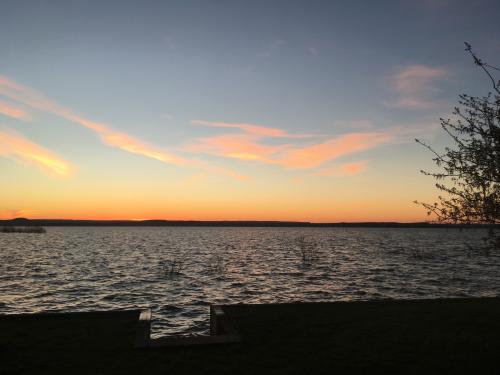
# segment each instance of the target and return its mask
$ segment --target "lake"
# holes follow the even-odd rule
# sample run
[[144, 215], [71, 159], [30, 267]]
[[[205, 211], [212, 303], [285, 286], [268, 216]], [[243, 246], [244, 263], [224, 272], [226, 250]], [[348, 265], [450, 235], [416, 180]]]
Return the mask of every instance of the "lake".
[[341, 301], [391, 298], [402, 299], [500, 295], [500, 257], [486, 256], [479, 249], [486, 231], [481, 229], [399, 228], [256, 228], [186, 227], [47, 227], [47, 234], [0, 233], [0, 313], [30, 313], [46, 311], [77, 311], [144, 308], [151, 308], [153, 312], [152, 336], [171, 335], [194, 335], [208, 333], [209, 304]]

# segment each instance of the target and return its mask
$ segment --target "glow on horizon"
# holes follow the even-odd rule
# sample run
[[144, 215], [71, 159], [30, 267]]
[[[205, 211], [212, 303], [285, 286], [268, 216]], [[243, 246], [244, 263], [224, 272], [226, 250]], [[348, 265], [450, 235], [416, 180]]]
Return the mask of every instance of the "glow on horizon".
[[[362, 214], [357, 213], [353, 200], [353, 189], [343, 191], [343, 199], [331, 203], [329, 207], [324, 204], [325, 196], [319, 200], [313, 190], [322, 189], [320, 179], [330, 177], [342, 178], [366, 173], [370, 160], [336, 161], [343, 158], [387, 145], [400, 143], [409, 133], [396, 127], [377, 130], [348, 132], [334, 136], [315, 134], [311, 132], [294, 134], [282, 129], [253, 124], [198, 120], [191, 121], [191, 125], [202, 125], [215, 129], [230, 129], [230, 133], [204, 137], [195, 137], [173, 151], [154, 146], [122, 131], [116, 131], [110, 125], [90, 120], [51, 100], [41, 93], [6, 77], [0, 77], [0, 94], [35, 110], [46, 112], [82, 126], [96, 134], [105, 145], [172, 165], [184, 170], [199, 170], [187, 181], [188, 185], [165, 188], [165, 194], [179, 197], [179, 202], [166, 204], [167, 199], [156, 192], [154, 198], [142, 199], [142, 204], [136, 208], [127, 198], [115, 199], [118, 194], [112, 192], [104, 199], [101, 192], [82, 188], [90, 182], [83, 182], [74, 190], [61, 192], [58, 198], [64, 198], [71, 210], [52, 209], [60, 202], [44, 199], [28, 206], [20, 200], [16, 205], [25, 204], [4, 210], [2, 218], [13, 218], [11, 213], [22, 209], [28, 212], [37, 212], [36, 217], [54, 218], [123, 219], [146, 217], [153, 219], [192, 220], [261, 220], [326, 222], [337, 221], [392, 221], [397, 218], [402, 221], [411, 221], [418, 216], [416, 210], [405, 205], [403, 210], [389, 213], [390, 202], [384, 202], [385, 212], [381, 214], [382, 208], [372, 208], [365, 202]], [[299, 193], [300, 199], [286, 192], [299, 180], [292, 178], [279, 194], [271, 193], [262, 176], [258, 176], [262, 185], [253, 187], [255, 196], [251, 198], [223, 185], [209, 185], [206, 180], [209, 175], [232, 178], [242, 184], [246, 184], [257, 176], [250, 176], [240, 170], [198, 157], [211, 155], [226, 159], [235, 159], [243, 163], [259, 163], [287, 171], [299, 171], [302, 175], [300, 182], [306, 178], [313, 179], [313, 185]], [[34, 165], [51, 174], [69, 176], [75, 168], [52, 152], [13, 132], [4, 131], [0, 136], [3, 140], [2, 155], [13, 160]], [[187, 191], [194, 186], [196, 193], [179, 195], [178, 191]], [[84, 207], [80, 202], [82, 196], [87, 196]], [[240, 184], [237, 189], [248, 191]], [[274, 140], [273, 144], [266, 144], [268, 139]], [[268, 200], [269, 194], [277, 197]], [[153, 207], [165, 206], [164, 210]], [[223, 196], [218, 192], [226, 190]], [[155, 180], [162, 180], [158, 175]]]
[[[152, 207], [161, 206], [165, 198], [157, 194], [154, 199], [147, 199], [138, 207], [134, 207], [130, 202], [115, 200], [113, 191], [108, 198], [98, 198], [102, 194], [91, 189], [71, 194], [64, 192], [57, 197], [66, 199], [71, 210], [54, 210], [52, 206], [59, 206], [57, 201], [37, 201], [34, 206], [12, 207], [0, 215], [4, 218], [13, 218], [11, 213], [20, 210], [37, 213], [34, 217], [79, 219], [127, 219], [141, 217], [154, 219], [189, 220], [260, 220], [329, 222], [334, 221], [393, 221], [396, 217], [403, 221], [412, 221], [417, 215], [416, 210], [380, 213], [378, 209], [370, 213], [365, 203], [364, 214], [353, 213], [352, 190], [344, 192], [343, 200], [331, 204], [329, 208], [311, 192], [304, 190], [299, 195], [309, 203], [296, 203], [293, 196], [279, 195], [283, 202], [263, 199], [267, 194], [265, 184], [254, 190], [259, 195], [251, 199], [232, 190], [225, 191], [228, 197], [217, 196], [217, 188], [206, 185], [207, 174], [232, 178], [244, 184], [253, 178], [237, 170], [194, 156], [206, 154], [250, 163], [255, 162], [290, 171], [296, 170], [309, 178], [341, 177], [362, 174], [367, 170], [368, 160], [344, 162], [337, 163], [337, 159], [387, 145], [400, 143], [401, 130], [397, 128], [369, 131], [349, 132], [334, 136], [319, 135], [314, 133], [294, 134], [282, 129], [253, 124], [195, 120], [190, 124], [207, 126], [216, 129], [230, 129], [231, 133], [192, 139], [175, 151], [168, 151], [143, 141], [124, 132], [114, 130], [111, 126], [85, 118], [49, 99], [39, 92], [5, 77], [0, 77], [0, 94], [35, 110], [46, 112], [81, 125], [95, 133], [105, 145], [185, 169], [199, 170], [187, 181], [197, 187], [196, 196], [182, 195], [172, 211], [167, 205], [164, 211]], [[47, 172], [59, 175], [69, 175], [75, 169], [48, 150], [10, 131], [0, 133], [3, 140], [3, 155], [15, 161], [32, 164]], [[77, 196], [87, 195], [85, 206], [80, 206]], [[187, 186], [170, 189], [168, 194], [177, 195], [175, 189], [185, 190]], [[273, 145], [264, 143], [268, 138], [276, 140]], [[225, 198], [236, 197], [229, 202], [224, 202]], [[291, 188], [295, 180], [288, 182]], [[389, 207], [389, 201], [384, 206]]]
[[196, 221], [287, 221], [320, 223], [353, 222], [421, 222], [427, 220], [420, 207], [416, 207], [412, 210], [396, 211], [390, 209], [383, 215], [353, 213], [354, 209], [364, 209], [368, 207], [344, 207], [339, 210], [338, 215], [332, 215], [331, 212], [311, 215], [311, 211], [318, 211], [309, 209], [304, 212], [295, 212], [291, 213], [284, 210], [261, 210], [254, 214], [240, 213], [229, 210], [218, 210], [211, 207], [204, 207], [199, 205], [191, 211], [181, 210], [176, 214], [167, 215], [162, 212], [138, 217], [134, 214], [144, 214], [144, 209], [137, 210], [124, 207], [119, 208], [102, 206], [98, 209], [92, 210], [81, 209], [81, 212], [75, 213], [74, 209], [68, 211], [62, 210], [55, 211], [50, 209], [38, 210], [31, 210], [27, 209], [15, 211], [9, 210], [0, 211], [0, 220], [7, 220], [21, 217], [33, 219], [90, 220], [125, 220], [136, 221], [151, 220]]
[[497, 25], [500, 2], [481, 0], [481, 6], [469, 1], [413, 1], [364, 2], [361, 10], [356, 2], [319, 1], [315, 6], [306, 2], [292, 2], [285, 9], [280, 2], [155, 2], [135, 3], [111, 1], [94, 4], [90, 2], [10, 2], [0, 13], [0, 181], [0, 218], [26, 217], [37, 218], [217, 220], [270, 220], [324, 222], [353, 221], [426, 221], [426, 212], [412, 201], [435, 202], [437, 194], [433, 180], [418, 172], [435, 168], [431, 154], [413, 141], [419, 137], [439, 151], [451, 144], [439, 125], [439, 117], [449, 118], [461, 93], [483, 96], [491, 87], [463, 49], [463, 42], [468, 40], [487, 62], [498, 66], [500, 50], [494, 46], [499, 37]]

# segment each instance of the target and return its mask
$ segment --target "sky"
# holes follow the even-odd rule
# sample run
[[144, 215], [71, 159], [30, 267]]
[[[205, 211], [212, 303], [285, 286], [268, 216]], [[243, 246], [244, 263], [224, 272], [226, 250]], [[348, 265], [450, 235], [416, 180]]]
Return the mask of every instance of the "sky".
[[450, 118], [459, 94], [486, 95], [490, 89], [488, 80], [464, 50], [464, 40], [472, 44], [474, 50], [489, 64], [500, 66], [500, 2], [495, 0], [303, 1], [209, 1], [6, 1], [0, 2], [0, 218], [231, 220], [281, 220], [318, 222], [389, 221], [409, 222], [427, 220], [426, 211], [412, 201], [434, 202], [438, 194], [432, 179], [419, 171], [435, 169], [430, 152], [414, 141], [417, 137], [439, 150], [450, 144], [440, 128], [439, 117]]

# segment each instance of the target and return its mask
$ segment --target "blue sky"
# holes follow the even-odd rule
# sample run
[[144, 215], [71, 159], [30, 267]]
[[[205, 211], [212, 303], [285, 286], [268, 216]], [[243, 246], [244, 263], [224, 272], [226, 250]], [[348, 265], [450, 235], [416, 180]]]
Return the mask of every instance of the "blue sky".
[[[12, 146], [14, 138], [5, 136], [0, 162], [4, 178], [9, 180], [3, 192], [10, 201], [1, 203], [0, 210], [5, 217], [24, 210], [38, 216], [73, 215], [63, 210], [46, 211], [57, 195], [67, 196], [67, 204], [79, 206], [71, 192], [80, 189], [87, 192], [93, 211], [80, 213], [87, 217], [103, 207], [102, 185], [95, 183], [108, 177], [106, 190], [117, 191], [112, 207], [120, 205], [120, 200], [150, 190], [146, 184], [128, 187], [130, 181], [148, 181], [184, 203], [190, 198], [182, 193], [184, 181], [197, 181], [196, 200], [189, 213], [172, 215], [181, 218], [244, 218], [240, 213], [253, 192], [262, 192], [259, 198], [282, 207], [270, 213], [264, 207], [247, 218], [308, 219], [315, 221], [370, 219], [414, 220], [424, 218], [410, 201], [433, 197], [432, 182], [417, 173], [420, 169], [430, 167], [430, 155], [413, 143], [415, 137], [427, 139], [439, 148], [446, 141], [439, 133], [439, 117], [450, 114], [460, 92], [482, 95], [488, 92], [488, 82], [464, 50], [463, 42], [467, 40], [484, 59], [494, 65], [500, 61], [500, 3], [494, 0], [400, 1], [105, 1], [7, 1], [0, 3], [0, 76], [23, 87], [25, 98], [19, 101], [11, 92], [0, 91], [0, 104], [26, 112], [25, 119], [0, 112], [0, 128], [55, 155], [71, 166], [71, 178], [61, 181], [43, 172], [45, 168]], [[156, 192], [155, 203], [139, 199], [132, 216], [169, 216], [172, 201]], [[19, 183], [44, 186], [38, 200], [32, 199], [27, 203], [16, 187]], [[386, 214], [374, 189], [385, 191], [402, 210]], [[108, 137], [116, 131], [145, 146], [140, 151]], [[70, 111], [84, 120], [106, 124], [106, 130], [97, 133], [66, 114]], [[38, 96], [58, 105], [58, 111], [29, 101], [27, 90], [36, 90]], [[182, 158], [181, 162], [162, 161], [151, 150]], [[354, 202], [360, 195], [366, 197], [367, 209], [359, 208]], [[245, 183], [224, 180], [235, 176], [247, 178]], [[271, 136], [264, 129], [279, 129], [285, 133]], [[329, 197], [334, 189], [347, 203]], [[210, 191], [234, 197], [229, 203]], [[220, 215], [214, 212], [212, 207], [226, 207]], [[129, 218], [125, 212], [116, 211], [116, 217]], [[254, 125], [262, 128], [245, 128], [234, 124]], [[266, 193], [266, 181], [276, 179]], [[310, 199], [322, 196], [324, 205]]]

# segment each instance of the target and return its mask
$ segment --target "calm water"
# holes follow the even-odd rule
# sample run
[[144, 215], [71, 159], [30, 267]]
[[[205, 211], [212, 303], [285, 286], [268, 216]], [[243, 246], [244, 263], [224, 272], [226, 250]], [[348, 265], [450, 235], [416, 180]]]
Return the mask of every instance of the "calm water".
[[[500, 294], [500, 259], [494, 256], [466, 255], [480, 244], [485, 232], [479, 230], [433, 229], [400, 229], [340, 228], [324, 229], [270, 228], [193, 228], [187, 227], [145, 228], [71, 228], [48, 227], [46, 234], [0, 234], [0, 313], [55, 311], [77, 311], [151, 307], [153, 311], [153, 335], [178, 334], [202, 334], [208, 331], [209, 304], [352, 300], [390, 298], [420, 298], [476, 296], [496, 296]], [[316, 244], [316, 260], [304, 263], [297, 250], [301, 234]], [[182, 268], [179, 275], [169, 275], [165, 267], [173, 261], [175, 270]]]

